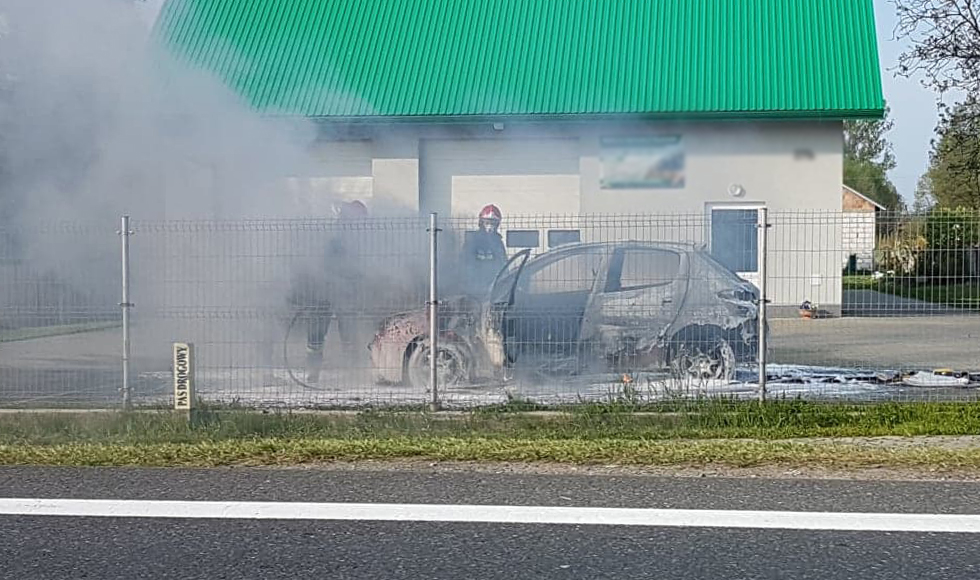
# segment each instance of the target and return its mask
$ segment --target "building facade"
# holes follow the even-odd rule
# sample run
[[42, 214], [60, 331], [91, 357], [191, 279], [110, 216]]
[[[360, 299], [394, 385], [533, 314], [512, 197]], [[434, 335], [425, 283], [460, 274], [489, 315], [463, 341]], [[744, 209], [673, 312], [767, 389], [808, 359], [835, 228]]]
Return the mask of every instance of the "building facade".
[[[676, 227], [657, 236], [702, 242], [720, 253], [751, 255], [757, 246], [752, 217], [761, 206], [790, 221], [794, 212], [842, 212], [843, 119], [881, 117], [884, 108], [871, 0], [827, 0], [805, 3], [794, 0], [629, 0], [601, 3], [548, 0], [413, 0], [311, 0], [293, 3], [276, 0], [168, 0], [156, 25], [157, 35], [178, 58], [214, 72], [264, 114], [305, 116], [319, 121], [323, 135], [313, 155], [322, 161], [310, 175], [290, 176], [292, 185], [311, 196], [364, 199], [375, 206], [471, 217], [486, 203], [498, 204], [507, 219], [521, 216], [650, 214], [678, 216], [678, 224], [702, 217], [699, 228]], [[842, 244], [835, 242], [818, 254], [807, 236], [775, 235], [770, 267], [773, 302], [788, 307], [809, 299], [832, 311], [840, 304]], [[568, 218], [553, 227], [517, 220], [512, 246], [545, 250], [558, 243], [600, 235]], [[820, 238], [842, 240], [840, 223], [808, 224]], [[750, 282], [758, 269], [757, 260], [726, 260]]]

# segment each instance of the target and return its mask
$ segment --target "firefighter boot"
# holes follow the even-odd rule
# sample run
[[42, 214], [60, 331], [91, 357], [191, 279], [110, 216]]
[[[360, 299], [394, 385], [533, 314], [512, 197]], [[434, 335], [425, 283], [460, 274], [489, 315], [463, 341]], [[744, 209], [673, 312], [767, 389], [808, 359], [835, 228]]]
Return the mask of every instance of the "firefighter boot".
[[323, 356], [321, 352], [315, 351], [310, 351], [307, 353], [306, 364], [306, 378], [308, 383], [313, 384], [318, 382], [323, 360]]

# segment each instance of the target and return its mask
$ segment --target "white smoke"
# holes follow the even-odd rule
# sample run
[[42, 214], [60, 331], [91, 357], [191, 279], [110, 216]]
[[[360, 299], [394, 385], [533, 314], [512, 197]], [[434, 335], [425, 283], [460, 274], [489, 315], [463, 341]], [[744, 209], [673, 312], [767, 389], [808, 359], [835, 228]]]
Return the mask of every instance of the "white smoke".
[[[223, 220], [333, 217], [308, 214], [310, 207], [329, 207], [334, 192], [318, 190], [319, 202], [312, 204], [300, 178], [318, 175], [312, 149], [319, 131], [312, 121], [298, 117], [262, 115], [214, 76], [181, 63], [154, 42], [151, 27], [163, 2], [135, 2], [131, 0], [0, 0], [0, 211], [0, 234], [14, 232], [0, 240], [0, 255], [26, 265], [31, 273], [0, 266], [0, 308], [24, 309], [14, 291], [28, 275], [37, 287], [61, 288], [62, 296], [30, 303], [30, 308], [64, 310], [69, 302], [85, 317], [97, 310], [119, 313], [119, 240], [113, 233], [124, 213], [145, 224], [132, 241], [136, 316], [155, 317], [153, 341], [186, 340], [219, 343], [250, 341], [268, 325], [262, 314], [282, 307], [292, 257], [317, 256], [330, 235], [329, 229], [298, 234], [272, 229], [173, 225], [173, 220]], [[166, 310], [182, 309], [205, 314], [190, 322], [174, 322]], [[391, 252], [379, 247], [361, 250], [376, 262]], [[245, 320], [257, 309], [262, 320], [245, 324]], [[218, 327], [212, 319], [219, 311], [227, 322]], [[374, 239], [398, 249], [401, 241]], [[392, 266], [390, 276], [403, 275]], [[372, 296], [359, 287], [356, 294]]]
[[6, 172], [4, 196], [14, 201], [18, 220], [103, 220], [126, 212], [142, 219], [210, 217], [289, 216], [296, 212], [283, 198], [282, 177], [306, 173], [310, 159], [305, 149], [315, 136], [314, 126], [302, 121], [270, 120], [257, 115], [238, 96], [209, 75], [184, 67], [150, 42], [151, 7], [125, 0], [0, 0], [7, 31], [3, 34], [0, 66], [10, 85], [6, 93], [2, 155]]

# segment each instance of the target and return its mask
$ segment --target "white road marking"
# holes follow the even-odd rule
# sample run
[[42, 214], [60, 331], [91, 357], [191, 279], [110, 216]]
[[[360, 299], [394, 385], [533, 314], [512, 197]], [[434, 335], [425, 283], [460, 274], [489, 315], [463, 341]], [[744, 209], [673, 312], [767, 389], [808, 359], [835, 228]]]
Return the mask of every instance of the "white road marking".
[[602, 525], [623, 526], [688, 527], [903, 532], [980, 533], [980, 515], [871, 513], [648, 509], [632, 508], [409, 504], [195, 501], [115, 500], [16, 498], [0, 498], [0, 515], [35, 516], [222, 519], [341, 520], [521, 524]]

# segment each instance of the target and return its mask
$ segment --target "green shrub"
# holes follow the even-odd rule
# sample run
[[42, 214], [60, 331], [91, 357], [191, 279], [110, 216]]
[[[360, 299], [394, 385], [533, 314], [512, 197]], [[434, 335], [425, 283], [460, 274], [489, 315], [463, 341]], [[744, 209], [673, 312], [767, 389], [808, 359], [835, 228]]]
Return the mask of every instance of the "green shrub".
[[920, 274], [934, 278], [957, 279], [974, 274], [971, 265], [971, 256], [980, 245], [980, 211], [968, 208], [951, 209], [939, 208], [930, 213], [926, 220], [925, 229], [925, 237], [928, 243], [928, 251]]

